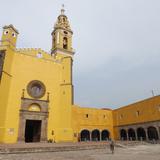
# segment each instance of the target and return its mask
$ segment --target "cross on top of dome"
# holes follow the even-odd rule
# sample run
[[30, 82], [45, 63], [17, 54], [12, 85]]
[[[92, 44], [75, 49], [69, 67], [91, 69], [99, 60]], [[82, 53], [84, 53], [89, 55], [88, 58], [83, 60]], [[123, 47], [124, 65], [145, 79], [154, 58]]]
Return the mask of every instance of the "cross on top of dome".
[[62, 3], [61, 15], [64, 15], [65, 9], [64, 10], [65, 5], [63, 4]]
[[68, 19], [68, 17], [64, 14], [65, 10], [64, 8], [64, 4], [62, 4], [61, 14], [59, 15], [56, 23], [55, 24], [54, 29], [58, 29], [59, 28], [70, 31], [72, 32], [70, 26]]

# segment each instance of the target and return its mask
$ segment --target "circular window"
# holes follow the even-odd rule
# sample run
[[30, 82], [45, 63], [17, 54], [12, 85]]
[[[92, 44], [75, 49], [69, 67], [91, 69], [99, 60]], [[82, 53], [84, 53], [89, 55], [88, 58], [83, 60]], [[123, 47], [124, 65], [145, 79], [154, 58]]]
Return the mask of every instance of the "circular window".
[[45, 85], [41, 82], [37, 80], [33, 80], [35, 81], [31, 81], [28, 85], [27, 87], [27, 91], [30, 96], [34, 98], [40, 98], [44, 96], [46, 89], [45, 90]]

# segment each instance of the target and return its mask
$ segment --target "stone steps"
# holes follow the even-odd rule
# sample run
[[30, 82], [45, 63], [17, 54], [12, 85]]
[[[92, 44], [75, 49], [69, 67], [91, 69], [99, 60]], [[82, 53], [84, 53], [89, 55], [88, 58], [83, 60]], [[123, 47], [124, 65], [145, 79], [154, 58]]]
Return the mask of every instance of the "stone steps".
[[0, 154], [13, 154], [28, 153], [32, 153], [47, 152], [56, 152], [69, 151], [84, 150], [102, 149], [104, 149], [108, 146], [103, 144], [99, 144], [97, 145], [72, 145], [60, 146], [44, 147], [29, 147], [31, 148], [27, 147], [15, 148], [14, 147], [10, 148], [0, 148]]
[[116, 143], [126, 146], [130, 146], [141, 145], [145, 145], [150, 144], [146, 141], [116, 141]]
[[[31, 153], [48, 152], [59, 152], [68, 151], [85, 150], [102, 149], [109, 149], [109, 143], [111, 142], [85, 142], [81, 143], [61, 143], [63, 144], [57, 143], [29, 143], [15, 144], [11, 145], [11, 144], [6, 145], [0, 144], [0, 154], [14, 154], [27, 153]], [[141, 145], [147, 144], [145, 145], [150, 144], [146, 142], [132, 141], [116, 141], [115, 147], [125, 148], [129, 146]]]

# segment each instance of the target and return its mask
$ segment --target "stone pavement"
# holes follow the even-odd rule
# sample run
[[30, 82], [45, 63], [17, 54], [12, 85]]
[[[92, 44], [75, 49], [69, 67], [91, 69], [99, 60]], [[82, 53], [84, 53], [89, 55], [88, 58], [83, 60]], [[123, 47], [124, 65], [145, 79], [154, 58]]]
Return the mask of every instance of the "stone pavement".
[[53, 152], [39, 153], [35, 153], [15, 154], [0, 154], [0, 160], [136, 160], [160, 160], [160, 145], [158, 144], [147, 144], [149, 145], [128, 146], [124, 148], [117, 147], [115, 150], [115, 154], [112, 155], [109, 149], [110, 148], [91, 150], [76, 151], [58, 152]]

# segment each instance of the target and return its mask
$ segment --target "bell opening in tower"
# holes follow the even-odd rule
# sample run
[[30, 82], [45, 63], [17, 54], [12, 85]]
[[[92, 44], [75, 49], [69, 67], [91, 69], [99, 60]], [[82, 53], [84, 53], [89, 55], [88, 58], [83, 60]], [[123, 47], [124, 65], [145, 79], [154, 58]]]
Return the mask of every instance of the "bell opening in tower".
[[64, 49], [68, 49], [68, 40], [65, 36], [63, 39], [63, 47]]

